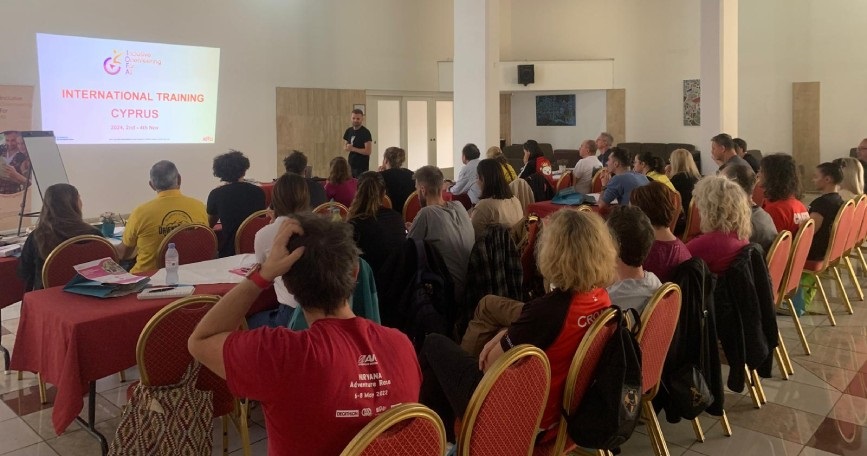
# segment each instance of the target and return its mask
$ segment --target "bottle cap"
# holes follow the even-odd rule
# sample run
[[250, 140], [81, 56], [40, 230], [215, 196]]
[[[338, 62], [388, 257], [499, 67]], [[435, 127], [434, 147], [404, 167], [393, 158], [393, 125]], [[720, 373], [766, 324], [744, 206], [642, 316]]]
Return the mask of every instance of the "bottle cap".
[[175, 243], [169, 243], [168, 246], [169, 249], [175, 248]]

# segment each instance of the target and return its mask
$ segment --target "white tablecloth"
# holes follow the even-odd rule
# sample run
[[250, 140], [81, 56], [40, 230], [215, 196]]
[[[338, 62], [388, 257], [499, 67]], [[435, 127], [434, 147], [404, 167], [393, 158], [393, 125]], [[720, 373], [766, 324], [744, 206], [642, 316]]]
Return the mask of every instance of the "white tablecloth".
[[[254, 254], [241, 254], [228, 257], [196, 263], [185, 264], [179, 266], [179, 284], [184, 285], [214, 284], [221, 283], [240, 283], [245, 276], [228, 271], [239, 268], [249, 267], [256, 263]], [[166, 272], [164, 268], [156, 272], [151, 278], [150, 285], [165, 285]]]

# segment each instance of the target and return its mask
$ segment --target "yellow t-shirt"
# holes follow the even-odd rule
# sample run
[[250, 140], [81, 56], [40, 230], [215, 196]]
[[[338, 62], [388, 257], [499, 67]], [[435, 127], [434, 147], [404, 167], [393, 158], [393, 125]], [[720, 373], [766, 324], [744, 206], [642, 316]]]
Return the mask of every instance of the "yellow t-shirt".
[[654, 181], [662, 183], [669, 187], [673, 191], [677, 191], [668, 177], [664, 174], [659, 173], [654, 171], [650, 171], [646, 173], [646, 177]]
[[127, 222], [123, 236], [123, 244], [130, 248], [138, 248], [136, 263], [130, 272], [137, 273], [144, 271], [156, 270], [158, 264], [157, 251], [165, 235], [178, 226], [189, 224], [208, 224], [208, 218], [205, 205], [200, 200], [182, 195], [180, 190], [174, 189], [159, 192], [156, 198], [140, 205], [133, 210]]

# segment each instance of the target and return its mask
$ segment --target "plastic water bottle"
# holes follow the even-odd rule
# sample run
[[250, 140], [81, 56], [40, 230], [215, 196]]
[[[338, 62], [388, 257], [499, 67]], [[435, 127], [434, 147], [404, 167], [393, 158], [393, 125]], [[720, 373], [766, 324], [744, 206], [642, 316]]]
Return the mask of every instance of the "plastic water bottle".
[[178, 271], [179, 263], [179, 255], [174, 243], [169, 243], [165, 256], [166, 282], [169, 285], [177, 285], [179, 281]]

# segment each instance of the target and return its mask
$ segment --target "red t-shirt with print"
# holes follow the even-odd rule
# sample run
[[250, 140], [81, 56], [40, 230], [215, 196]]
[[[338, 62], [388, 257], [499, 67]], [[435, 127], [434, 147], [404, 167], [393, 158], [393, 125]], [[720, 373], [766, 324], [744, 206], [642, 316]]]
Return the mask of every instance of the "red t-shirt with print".
[[397, 404], [418, 401], [421, 382], [421, 373], [413, 347], [407, 337], [395, 329], [387, 328], [362, 318], [348, 319], [327, 318], [315, 321], [307, 331], [293, 331], [283, 328], [261, 328], [251, 331], [235, 331], [226, 339], [223, 352], [228, 386], [234, 395], [260, 401], [264, 412], [268, 437], [268, 454], [291, 455], [337, 455], [360, 430], [377, 415]]
[[596, 318], [611, 304], [607, 291], [601, 287], [585, 293], [572, 293], [558, 289], [544, 296], [525, 304], [519, 317], [509, 328], [506, 336], [501, 339], [501, 346], [505, 352], [514, 346], [522, 344], [531, 344], [543, 350], [549, 358], [551, 370], [551, 386], [544, 413], [540, 425], [541, 429], [548, 429], [559, 422], [566, 378], [574, 355], [581, 341]]
[[809, 218], [809, 214], [804, 204], [794, 197], [781, 200], [771, 201], [766, 198], [761, 206], [771, 217], [778, 231], [786, 230], [790, 231], [793, 235], [797, 232], [800, 224]]

